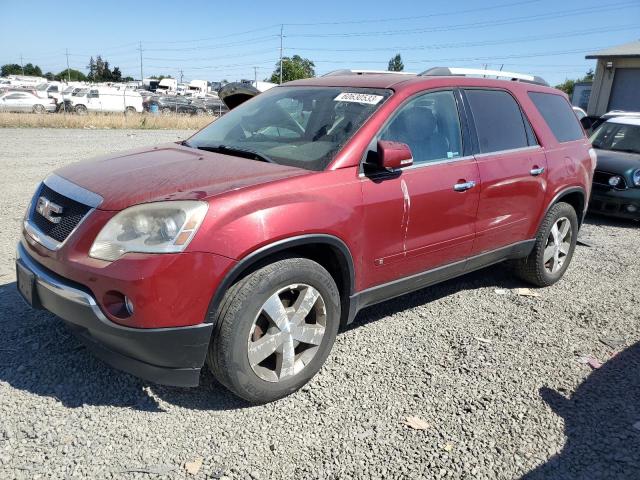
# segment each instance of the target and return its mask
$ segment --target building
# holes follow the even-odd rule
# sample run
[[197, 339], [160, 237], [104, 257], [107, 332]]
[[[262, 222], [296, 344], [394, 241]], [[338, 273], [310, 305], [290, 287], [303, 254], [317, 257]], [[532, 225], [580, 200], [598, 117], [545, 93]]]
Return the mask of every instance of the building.
[[588, 114], [599, 116], [611, 110], [640, 111], [640, 40], [605, 49], [586, 56], [585, 59], [597, 59], [597, 63], [593, 85], [588, 105]]

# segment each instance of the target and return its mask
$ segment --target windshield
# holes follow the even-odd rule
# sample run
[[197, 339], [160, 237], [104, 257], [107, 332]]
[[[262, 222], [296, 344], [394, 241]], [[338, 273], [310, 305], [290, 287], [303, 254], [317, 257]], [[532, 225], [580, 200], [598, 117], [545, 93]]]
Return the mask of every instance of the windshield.
[[339, 87], [278, 87], [259, 95], [227, 113], [188, 140], [188, 146], [205, 149], [228, 150], [231, 155], [233, 149], [256, 152], [257, 156], [275, 163], [319, 171], [327, 166], [342, 147], [391, 94], [391, 90]]
[[640, 125], [633, 125], [609, 122], [605, 122], [592, 136], [590, 140], [595, 148], [608, 150], [621, 151], [635, 153], [640, 153]]

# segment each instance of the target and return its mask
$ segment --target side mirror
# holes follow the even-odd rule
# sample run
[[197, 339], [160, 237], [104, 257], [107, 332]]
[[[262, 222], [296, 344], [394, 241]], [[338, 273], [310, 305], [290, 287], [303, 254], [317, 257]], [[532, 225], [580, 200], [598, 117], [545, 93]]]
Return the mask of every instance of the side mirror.
[[587, 116], [580, 119], [580, 122], [585, 130], [586, 131], [590, 130], [592, 127], [594, 123], [593, 119], [591, 117]]
[[404, 143], [384, 140], [379, 140], [377, 146], [378, 162], [380, 167], [389, 170], [394, 170], [410, 166], [413, 164], [413, 155], [408, 145]]

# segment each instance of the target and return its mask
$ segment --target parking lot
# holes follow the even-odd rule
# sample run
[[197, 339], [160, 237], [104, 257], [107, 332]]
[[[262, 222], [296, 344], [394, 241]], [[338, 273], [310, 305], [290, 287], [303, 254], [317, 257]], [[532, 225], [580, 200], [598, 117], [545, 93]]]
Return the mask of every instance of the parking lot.
[[[92, 357], [51, 314], [29, 310], [16, 294], [13, 258], [23, 214], [37, 183], [52, 169], [79, 160], [124, 149], [185, 138], [188, 131], [0, 129], [0, 219], [0, 384], [0, 478], [255, 478], [352, 478], [575, 479], [638, 478], [640, 454], [640, 224], [588, 216], [579, 238], [581, 242], [564, 279], [550, 288], [516, 292], [527, 285], [513, 278], [506, 266], [497, 266], [361, 311], [354, 324], [340, 334], [323, 370], [300, 392], [264, 407], [247, 405], [215, 384], [209, 372], [202, 373], [200, 389], [181, 389], [153, 385], [114, 370]], [[406, 417], [420, 417], [428, 426], [420, 430], [405, 425]]]

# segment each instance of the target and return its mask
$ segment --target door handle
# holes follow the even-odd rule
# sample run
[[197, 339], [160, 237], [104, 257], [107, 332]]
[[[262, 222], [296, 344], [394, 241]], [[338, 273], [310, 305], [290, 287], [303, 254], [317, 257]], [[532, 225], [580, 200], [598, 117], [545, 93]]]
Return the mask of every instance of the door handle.
[[476, 183], [475, 181], [469, 181], [462, 183], [458, 183], [453, 186], [454, 190], [458, 192], [462, 192], [470, 189], [474, 187], [475, 187]]
[[533, 176], [537, 176], [541, 174], [545, 171], [545, 169], [544, 167], [540, 167], [538, 168], [534, 168], [530, 170], [530, 174]]

